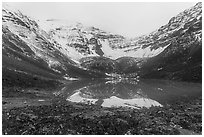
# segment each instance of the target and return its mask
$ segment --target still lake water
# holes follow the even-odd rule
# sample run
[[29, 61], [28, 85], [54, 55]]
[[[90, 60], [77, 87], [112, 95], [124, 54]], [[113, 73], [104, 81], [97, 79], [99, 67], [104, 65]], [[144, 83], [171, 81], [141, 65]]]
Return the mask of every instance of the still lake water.
[[129, 107], [138, 109], [144, 107], [148, 108], [152, 106], [158, 106], [162, 107], [164, 105], [169, 104], [173, 104], [177, 100], [184, 100], [189, 101], [202, 96], [202, 84], [198, 83], [177, 82], [165, 80], [142, 80], [138, 81], [134, 80], [112, 80], [98, 79], [90, 80], [86, 79], [86, 80], [77, 81], [73, 81], [69, 83], [62, 87], [59, 91], [52, 93], [56, 96], [59, 96], [69, 102], [81, 103], [88, 104], [93, 104], [104, 107]]

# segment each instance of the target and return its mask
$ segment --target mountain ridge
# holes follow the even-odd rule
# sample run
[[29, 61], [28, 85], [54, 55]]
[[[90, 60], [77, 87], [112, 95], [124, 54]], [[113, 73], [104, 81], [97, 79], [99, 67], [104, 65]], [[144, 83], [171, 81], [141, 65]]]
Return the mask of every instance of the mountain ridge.
[[[98, 28], [83, 26], [80, 22], [71, 26], [55, 24], [56, 20], [48, 20], [46, 21], [54, 25], [46, 24], [52, 28], [43, 29], [42, 24], [33, 20], [19, 11], [13, 11], [3, 7], [2, 12], [3, 43], [4, 58], [10, 58], [9, 53], [16, 61], [16, 55], [20, 56], [20, 60], [33, 60], [30, 62], [43, 62], [43, 69], [59, 76], [60, 77], [72, 77], [82, 77], [76, 73], [83, 72], [83, 75], [90, 77], [108, 77], [111, 73], [124, 74], [134, 73], [132, 76], [150, 77], [146, 75], [152, 76], [149, 78], [164, 78], [175, 79], [175, 76], [169, 77], [169, 73], [174, 73], [173, 71], [168, 69], [166, 70], [163, 68], [172, 66], [166, 62], [173, 63], [168, 61], [171, 56], [174, 60], [179, 60], [175, 56], [182, 58], [180, 62], [178, 61], [178, 66], [183, 63], [186, 62], [185, 67], [178, 67], [183, 69], [187, 66], [194, 67], [189, 63], [201, 65], [200, 53], [198, 51], [201, 49], [202, 41], [202, 3], [197, 3], [196, 5], [180, 13], [176, 16], [171, 18], [167, 24], [152, 32], [148, 35], [144, 35], [133, 39], [128, 39], [120, 35], [109, 33]], [[167, 76], [157, 76], [150, 74], [152, 73], [156, 74], [161, 72], [159, 70], [166, 71], [161, 73]], [[20, 45], [25, 45], [23, 48], [16, 43], [21, 43]], [[186, 61], [190, 59], [196, 62]], [[74, 70], [78, 70], [78, 72], [73, 72]], [[200, 79], [198, 75], [196, 79]], [[194, 54], [199, 53], [198, 56]], [[200, 68], [198, 70], [200, 74]]]

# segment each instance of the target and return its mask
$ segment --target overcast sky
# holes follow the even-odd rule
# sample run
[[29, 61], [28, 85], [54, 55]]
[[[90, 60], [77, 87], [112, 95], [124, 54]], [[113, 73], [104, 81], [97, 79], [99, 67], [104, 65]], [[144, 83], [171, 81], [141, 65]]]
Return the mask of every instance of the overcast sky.
[[7, 4], [17, 8], [24, 13], [29, 16], [36, 19], [61, 19], [71, 21], [77, 21], [83, 24], [98, 27], [104, 30], [115, 33], [123, 35], [129, 37], [134, 37], [149, 33], [157, 29], [164, 24], [168, 23], [169, 19], [174, 16], [188, 8], [193, 6], [197, 3], [188, 2], [184, 3], [184, 2], [165, 3], [157, 2], [152, 3], [148, 2], [142, 3], [109, 3], [111, 2], [105, 3], [87, 3], [89, 2], [83, 3], [52, 3], [54, 2], [46, 3], [39, 2], [33, 3], [26, 3], [20, 2], [22, 3], [9, 3]]

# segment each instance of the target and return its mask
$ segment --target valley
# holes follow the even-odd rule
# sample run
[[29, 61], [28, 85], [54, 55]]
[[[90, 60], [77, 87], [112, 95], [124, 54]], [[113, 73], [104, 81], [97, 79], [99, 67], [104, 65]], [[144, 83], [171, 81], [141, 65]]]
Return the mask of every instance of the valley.
[[94, 26], [86, 26], [81, 23], [55, 19], [36, 20], [23, 13], [19, 10], [13, 9], [5, 4], [2, 8], [2, 115], [2, 134], [7, 135], [39, 135], [44, 134], [49, 135], [74, 134], [89, 135], [91, 134], [114, 135], [118, 134], [123, 135], [159, 135], [182, 134], [180, 135], [192, 134], [193, 135], [202, 134], [202, 3], [200, 2], [195, 5], [181, 12], [173, 17], [165, 24], [156, 30], [148, 34], [133, 38], [127, 38], [121, 35], [108, 32]]

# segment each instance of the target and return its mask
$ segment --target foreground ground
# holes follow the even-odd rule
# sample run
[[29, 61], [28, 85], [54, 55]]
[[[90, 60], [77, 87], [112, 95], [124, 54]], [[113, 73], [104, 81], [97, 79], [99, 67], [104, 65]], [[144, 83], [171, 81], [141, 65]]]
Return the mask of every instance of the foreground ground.
[[84, 134], [129, 134], [127, 135], [136, 134], [181, 134], [202, 134], [202, 100], [201, 98], [192, 100], [190, 102], [182, 100], [174, 103], [174, 105], [165, 105], [163, 108], [159, 107], [152, 107], [149, 109], [143, 108], [139, 110], [135, 109], [123, 108], [102, 108], [98, 106], [91, 105], [77, 104], [69, 104], [66, 102], [54, 101], [50, 104], [46, 104], [30, 106], [15, 107], [11, 107], [5, 108], [4, 105], [8, 104], [9, 100], [3, 102], [2, 130], [4, 135], [23, 134], [39, 134]]

